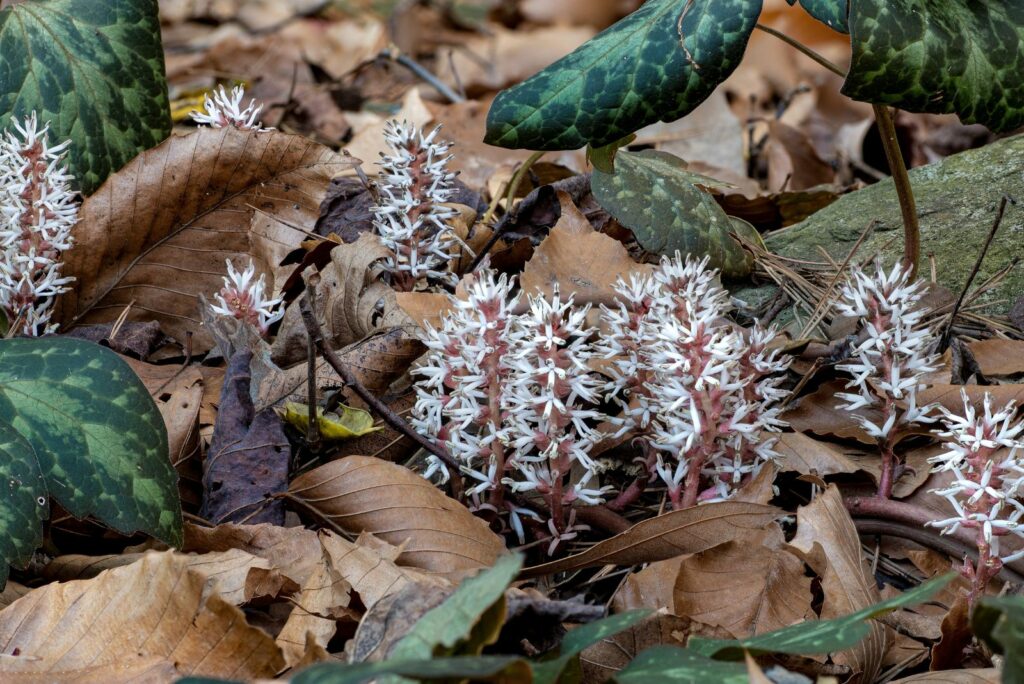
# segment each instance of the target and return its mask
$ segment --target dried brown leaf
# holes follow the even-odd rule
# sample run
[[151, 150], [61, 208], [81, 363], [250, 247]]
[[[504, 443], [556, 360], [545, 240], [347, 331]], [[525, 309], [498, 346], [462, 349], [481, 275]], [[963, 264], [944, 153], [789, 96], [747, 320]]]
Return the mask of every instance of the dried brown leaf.
[[929, 672], [895, 680], [890, 684], [999, 684], [1001, 677], [998, 668], [977, 668], [979, 669], [952, 670], [937, 672]]
[[969, 344], [969, 348], [984, 375], [988, 377], [997, 376], [1010, 376], [1024, 373], [1024, 341], [998, 338], [976, 341]]
[[182, 675], [173, 663], [164, 658], [152, 656], [125, 655], [116, 662], [95, 666], [86, 666], [79, 669], [56, 670], [45, 673], [21, 673], [5, 672], [3, 680], [5, 684], [52, 684], [57, 683], [92, 684], [153, 684], [177, 681]]
[[561, 217], [549, 234], [535, 251], [520, 278], [520, 285], [525, 293], [550, 297], [557, 287], [564, 297], [573, 293], [577, 304], [599, 304], [614, 305], [616, 298], [614, 287], [619, 278], [627, 279], [630, 274], [649, 274], [654, 268], [649, 265], [636, 263], [630, 256], [624, 245], [613, 238], [597, 232], [564, 191], [558, 191], [558, 197], [561, 207]]
[[322, 555], [321, 546], [316, 532], [300, 527], [286, 528], [269, 524], [243, 525], [228, 523], [211, 528], [186, 523], [183, 551], [205, 553], [234, 550], [241, 550], [269, 561], [272, 566], [300, 586], [305, 584], [320, 562]]
[[994, 408], [999, 408], [1012, 401], [1020, 405], [1024, 399], [1024, 384], [1005, 384], [985, 386], [969, 385], [935, 384], [920, 391], [918, 395], [918, 401], [922, 404], [935, 402], [958, 415], [963, 415], [964, 410], [961, 392], [966, 392], [969, 401], [980, 411], [983, 405], [985, 396], [990, 395]]
[[[860, 541], [854, 524], [843, 504], [838, 488], [832, 484], [809, 504], [799, 508], [797, 515], [797, 532], [790, 544], [805, 555], [809, 564], [820, 574], [825, 597], [820, 617], [828, 619], [845, 616], [878, 602], [880, 597], [873, 578], [862, 557]], [[885, 653], [890, 644], [884, 626], [873, 622], [870, 633], [859, 644], [844, 652], [833, 654], [833, 660], [838, 664], [847, 665], [861, 677], [858, 681], [869, 682], [874, 681]]]
[[290, 485], [289, 494], [310, 510], [340, 528], [353, 533], [367, 531], [394, 545], [405, 544], [399, 563], [454, 578], [491, 565], [505, 549], [503, 540], [490, 529], [484, 521], [474, 516], [461, 504], [448, 497], [429, 482], [407, 468], [378, 459], [364, 456], [350, 456], [321, 466], [298, 477]]
[[271, 272], [303, 235], [293, 227], [312, 230], [329, 181], [334, 175], [353, 166], [351, 161], [308, 139], [279, 132], [245, 132], [229, 127], [221, 129], [204, 128], [184, 136], [174, 136], [130, 162], [83, 203], [74, 248], [65, 254], [64, 274], [76, 278], [76, 286], [59, 299], [55, 320], [65, 326], [114, 321], [130, 303], [129, 320], [157, 320], [168, 334], [182, 341], [193, 332], [193, 352], [206, 352], [212, 345], [209, 333], [200, 327], [198, 294], [211, 295], [221, 289], [226, 257], [243, 267], [252, 255], [260, 273]]
[[624, 532], [598, 543], [581, 553], [551, 562], [525, 569], [520, 576], [527, 578], [574, 570], [600, 564], [633, 565], [663, 560], [684, 554], [697, 553], [741, 536], [748, 531], [762, 529], [784, 513], [779, 509], [770, 506], [742, 502], [724, 501], [671, 512], [640, 522]]
[[104, 572], [92, 579], [50, 584], [35, 590], [0, 612], [0, 652], [11, 653], [17, 647], [21, 657], [4, 659], [4, 672], [48, 673], [115, 664], [129, 654], [163, 658], [187, 675], [251, 679], [272, 676], [283, 667], [284, 661], [272, 639], [262, 631], [247, 624], [243, 613], [218, 595], [205, 592], [206, 579], [189, 568], [187, 559], [173, 553], [151, 553], [134, 564]]

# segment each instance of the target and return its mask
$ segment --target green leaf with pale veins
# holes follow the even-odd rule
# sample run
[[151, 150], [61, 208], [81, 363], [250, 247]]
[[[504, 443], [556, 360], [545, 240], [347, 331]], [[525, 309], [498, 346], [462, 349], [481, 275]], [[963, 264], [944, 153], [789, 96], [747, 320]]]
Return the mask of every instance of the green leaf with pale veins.
[[1003, 655], [1003, 682], [1024, 682], [1024, 596], [984, 597], [975, 608], [971, 615], [971, 624], [972, 632], [995, 652]]
[[596, 148], [606, 146], [651, 123], [676, 120], [696, 108], [738, 66], [762, 6], [761, 0], [649, 0], [639, 9], [528, 80], [498, 94], [488, 114], [486, 143], [503, 147], [543, 150], [577, 149], [589, 144]]
[[166, 430], [160, 413], [146, 388], [128, 366], [110, 350], [82, 340], [52, 337], [41, 339], [0, 339], [0, 472], [9, 485], [0, 501], [0, 537], [9, 541], [0, 544], [1, 564], [23, 564], [40, 539], [40, 520], [44, 518], [47, 493], [78, 518], [93, 516], [122, 533], [144, 532], [175, 546], [181, 544], [182, 522], [176, 474], [170, 462]]
[[69, 154], [69, 167], [84, 194], [91, 194], [106, 178], [144, 150], [156, 145], [170, 134], [171, 126], [157, 0], [26, 0], [0, 12], [0, 130], [7, 127], [12, 116], [20, 120], [35, 109], [42, 120], [51, 122], [51, 142], [74, 141]]
[[697, 184], [708, 186], [722, 185], [717, 181], [688, 171], [683, 160], [664, 152], [647, 150], [637, 153], [620, 151], [616, 156], [614, 174], [607, 174], [595, 168], [592, 178], [592, 191], [601, 206], [623, 225], [631, 230], [642, 247], [651, 252], [672, 256], [678, 251], [699, 257], [710, 256], [710, 267], [721, 269], [726, 277], [736, 278], [746, 276], [752, 267], [752, 258], [730, 234], [736, 234], [756, 244], [760, 244], [760, 237], [754, 228], [744, 221], [729, 217], [710, 194], [698, 188]]
[[667, 684], [707, 684], [713, 682], [717, 684], [746, 684], [749, 680], [746, 666], [734, 663], [716, 661], [688, 649], [668, 645], [653, 647], [642, 652], [615, 676], [613, 680], [619, 684], [648, 684], [654, 682], [663, 682]]
[[[848, 22], [849, 0], [799, 0], [800, 5], [814, 18], [835, 30], [844, 33], [849, 33]], [[792, 7], [798, 0], [786, 0]]]
[[564, 672], [573, 666], [578, 670], [578, 656], [587, 648], [597, 643], [629, 628], [641, 621], [650, 614], [650, 610], [633, 610], [607, 617], [592, 623], [582, 625], [568, 632], [562, 641], [557, 654], [533, 665], [533, 684], [556, 684], [565, 681]]
[[842, 92], [854, 99], [896, 106], [910, 111], [936, 113], [956, 113], [965, 123], [981, 123], [996, 131], [1008, 131], [1024, 125], [1024, 2], [1016, 0], [859, 0], [851, 8], [850, 29], [853, 52], [851, 68]]

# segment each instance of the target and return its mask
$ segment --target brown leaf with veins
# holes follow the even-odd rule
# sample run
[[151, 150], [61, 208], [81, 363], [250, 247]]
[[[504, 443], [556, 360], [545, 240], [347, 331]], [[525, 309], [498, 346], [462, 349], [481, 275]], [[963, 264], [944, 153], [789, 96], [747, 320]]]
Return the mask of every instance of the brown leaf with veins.
[[4, 684], [54, 684], [54, 682], [72, 682], [76, 684], [141, 684], [169, 682], [177, 681], [182, 675], [174, 664], [161, 657], [130, 655], [125, 655], [116, 662], [95, 666], [86, 666], [78, 669], [58, 670], [42, 674], [4, 672]]
[[785, 548], [782, 530], [777, 524], [763, 531], [750, 534], [694, 555], [682, 562], [674, 586], [675, 614], [687, 616], [708, 625], [721, 627], [738, 639], [782, 628], [804, 620], [817, 618], [811, 607], [811, 578], [804, 576], [804, 562]]
[[289, 495], [318, 516], [349, 532], [369, 532], [394, 545], [404, 544], [403, 552], [396, 562], [457, 579], [483, 567], [490, 567], [505, 550], [504, 540], [489, 529], [484, 521], [474, 516], [461, 504], [450, 498], [421, 476], [402, 466], [371, 457], [350, 456], [323, 465], [295, 478], [289, 488]]
[[978, 669], [954, 670], [935, 672], [928, 672], [892, 681], [891, 684], [1000, 684], [1001, 676], [998, 668], [976, 668]]
[[604, 564], [612, 564], [626, 566], [663, 560], [690, 553], [697, 553], [742, 536], [748, 531], [762, 529], [784, 514], [780, 509], [765, 505], [742, 502], [724, 501], [671, 512], [638, 523], [624, 532], [598, 543], [581, 553], [544, 564], [524, 569], [520, 577], [527, 578], [536, 577]]
[[320, 562], [322, 555], [321, 546], [316, 532], [300, 527], [281, 527], [269, 524], [245, 525], [227, 523], [211, 528], [185, 523], [185, 542], [181, 551], [205, 553], [234, 550], [241, 550], [269, 561], [273, 567], [299, 585], [305, 584]]
[[[860, 540], [852, 520], [843, 504], [838, 488], [831, 485], [809, 504], [798, 509], [796, 534], [790, 545], [805, 555], [807, 561], [821, 577], [825, 597], [820, 617], [826, 619], [844, 616], [879, 602], [880, 596], [874, 580], [862, 558]], [[837, 664], [850, 666], [854, 672], [854, 682], [873, 682], [877, 675], [884, 655], [890, 644], [884, 626], [872, 620], [869, 634], [855, 646], [832, 656]]]
[[274, 676], [285, 664], [280, 652], [269, 635], [247, 623], [244, 613], [217, 594], [205, 592], [206, 578], [190, 569], [188, 561], [177, 553], [149, 553], [142, 560], [127, 566], [106, 571], [93, 579], [51, 584], [38, 588], [0, 612], [0, 652], [9, 653], [17, 647], [21, 657], [4, 658], [4, 672], [54, 673], [88, 667], [112, 665], [122, 661], [126, 654], [162, 658], [185, 675], [250, 679]]
[[[198, 294], [211, 296], [222, 288], [226, 257], [241, 269], [252, 256], [260, 273], [270, 273], [316, 222], [328, 182], [335, 175], [354, 166], [352, 161], [306, 138], [278, 132], [248, 132], [229, 128], [203, 128], [184, 136], [174, 136], [139, 156], [111, 177], [81, 206], [81, 218], [74, 231], [76, 245], [65, 254], [64, 274], [76, 278], [76, 286], [58, 300], [55, 318], [65, 328], [78, 324], [111, 322], [130, 305], [129, 320], [158, 320], [165, 331], [180, 341], [193, 332], [192, 353], [207, 352], [213, 342], [200, 324]], [[273, 277], [267, 288], [273, 291]]]
[[635, 263], [622, 243], [602, 233], [598, 233], [565, 192], [559, 191], [558, 196], [561, 207], [561, 216], [549, 234], [536, 249], [520, 278], [520, 284], [524, 293], [550, 297], [557, 286], [564, 298], [573, 293], [577, 305], [590, 304], [614, 305], [616, 298], [614, 287], [619, 278], [628, 280], [630, 274], [651, 274], [653, 266]]

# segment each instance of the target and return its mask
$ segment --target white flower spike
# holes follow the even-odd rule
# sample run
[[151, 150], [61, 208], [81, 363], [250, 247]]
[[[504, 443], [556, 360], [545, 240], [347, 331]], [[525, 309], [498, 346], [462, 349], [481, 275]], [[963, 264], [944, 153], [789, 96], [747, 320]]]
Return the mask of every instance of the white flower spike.
[[53, 298], [66, 291], [73, 278], [61, 276], [61, 254], [71, 248], [74, 242], [71, 231], [77, 221], [78, 207], [70, 184], [73, 179], [66, 171], [65, 158], [70, 140], [55, 146], [49, 145], [47, 124], [40, 128], [37, 116], [34, 112], [20, 122], [14, 119], [13, 127], [0, 136], [0, 307], [12, 328], [11, 332], [34, 336], [54, 332], [57, 326], [51, 323]]
[[241, 130], [270, 131], [275, 129], [263, 127], [258, 117], [264, 106], [251, 99], [248, 105], [242, 108], [242, 101], [245, 95], [244, 86], [235, 86], [229, 95], [222, 84], [215, 92], [206, 95], [204, 103], [204, 111], [191, 111], [190, 116], [197, 124], [211, 127], [216, 129], [230, 127]]
[[228, 275], [223, 278], [224, 286], [215, 296], [216, 304], [210, 305], [210, 310], [215, 314], [240, 320], [252, 326], [265, 336], [271, 325], [284, 316], [283, 299], [268, 299], [265, 290], [265, 279], [263, 275], [254, 280], [255, 266], [251, 259], [247, 267], [240, 274], [228, 258], [226, 264]]

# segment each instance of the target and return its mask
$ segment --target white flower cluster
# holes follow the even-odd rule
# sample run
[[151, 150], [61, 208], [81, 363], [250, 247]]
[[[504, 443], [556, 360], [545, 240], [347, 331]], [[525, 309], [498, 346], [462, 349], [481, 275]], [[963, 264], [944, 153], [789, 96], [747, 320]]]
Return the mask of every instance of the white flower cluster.
[[[551, 554], [561, 541], [574, 538], [584, 526], [575, 525], [572, 503], [600, 504], [607, 489], [590, 485], [600, 468], [587, 454], [599, 436], [593, 426], [602, 415], [582, 405], [596, 403], [601, 382], [592, 376], [587, 364], [593, 354], [589, 341], [593, 331], [584, 325], [588, 308], [576, 309], [556, 292], [553, 299], [531, 298], [527, 314], [512, 313], [519, 299], [512, 296], [512, 282], [486, 268], [476, 273], [465, 300], [452, 299], [453, 310], [445, 316], [441, 329], [428, 328], [425, 339], [429, 351], [424, 365], [415, 372], [424, 377], [417, 385], [418, 399], [412, 416], [415, 428], [442, 441], [473, 485], [469, 491], [478, 509], [487, 508], [499, 514], [508, 512], [510, 525], [522, 542], [525, 538], [522, 515], [544, 522], [536, 512], [513, 504], [505, 498], [506, 486], [514, 492], [537, 492], [552, 512], [547, 523]], [[448, 475], [440, 461], [431, 460], [428, 475], [441, 470]]]
[[73, 245], [71, 230], [77, 221], [78, 209], [70, 184], [73, 177], [66, 172], [65, 157], [70, 141], [51, 147], [48, 141], [48, 124], [40, 128], [34, 111], [20, 123], [12, 119], [13, 128], [0, 137], [0, 305], [13, 332], [35, 336], [55, 331], [57, 326], [51, 323], [53, 298], [66, 291], [73, 278], [61, 276], [60, 255]]
[[252, 98], [247, 106], [242, 107], [242, 100], [245, 94], [244, 87], [240, 86], [234, 87], [229, 96], [222, 84], [211, 96], [207, 93], [204, 103], [204, 111], [191, 111], [190, 116], [198, 125], [205, 125], [216, 128], [232, 127], [241, 130], [270, 131], [275, 129], [262, 127], [259, 116], [263, 106], [258, 104]]
[[428, 279], [454, 283], [454, 276], [447, 268], [453, 258], [452, 250], [454, 236], [448, 223], [456, 214], [455, 210], [443, 205], [452, 198], [455, 174], [446, 169], [452, 157], [449, 153], [452, 144], [437, 140], [440, 125], [427, 135], [414, 125], [392, 121], [385, 126], [385, 139], [392, 154], [382, 156], [380, 178], [380, 204], [374, 207], [375, 228], [383, 243], [394, 254], [387, 264], [397, 289], [409, 292]]
[[964, 572], [970, 578], [978, 578], [976, 589], [983, 589], [988, 580], [998, 572], [1002, 565], [1024, 557], [1024, 549], [1001, 556], [1000, 539], [1008, 535], [1024, 538], [1024, 503], [1020, 500], [1024, 486], [1024, 460], [1020, 452], [1024, 445], [1020, 438], [1024, 428], [1024, 423], [1015, 420], [1015, 405], [1010, 403], [994, 413], [990, 394], [985, 394], [983, 415], [979, 415], [963, 390], [964, 415], [958, 415], [942, 408], [945, 430], [937, 434], [949, 440], [946, 451], [931, 459], [935, 472], [952, 472], [953, 480], [949, 487], [931, 491], [947, 500], [955, 512], [954, 517], [932, 521], [928, 525], [941, 528], [944, 534], [954, 533], [961, 527], [976, 531], [980, 557], [977, 570], [965, 559]]
[[877, 422], [862, 414], [855, 415], [869, 435], [881, 441], [888, 440], [897, 425], [933, 422], [928, 416], [931, 406], [917, 407], [917, 394], [922, 385], [920, 376], [935, 370], [934, 358], [926, 354], [929, 333], [927, 328], [916, 329], [926, 313], [919, 305], [921, 281], [910, 284], [907, 273], [898, 262], [888, 274], [877, 263], [874, 277], [856, 268], [842, 291], [842, 299], [835, 304], [841, 314], [863, 320], [865, 338], [853, 351], [853, 360], [837, 367], [852, 374], [853, 378], [847, 387], [857, 387], [858, 392], [836, 395], [849, 402], [844, 408], [855, 411], [863, 407], [879, 406], [882, 410], [883, 421]]
[[262, 274], [254, 280], [255, 266], [251, 259], [244, 271], [239, 273], [229, 259], [225, 259], [228, 275], [223, 278], [224, 286], [215, 296], [216, 305], [210, 305], [210, 310], [215, 314], [240, 320], [256, 328], [262, 336], [266, 334], [270, 326], [284, 316], [283, 299], [269, 299], [265, 292], [265, 278]]
[[788, 366], [766, 347], [775, 332], [754, 327], [746, 337], [723, 318], [728, 306], [728, 295], [716, 280], [717, 272], [707, 268], [708, 260], [683, 259], [677, 254], [675, 258], [664, 258], [650, 278], [636, 278], [618, 284], [619, 308], [603, 310], [603, 322], [607, 332], [599, 347], [605, 357], [613, 360], [613, 379], [605, 389], [623, 403], [622, 433], [631, 432], [647, 435], [658, 452], [654, 470], [666, 484], [675, 508], [728, 498], [743, 480], [757, 473], [765, 461], [774, 459], [774, 439], [768, 435], [782, 426], [776, 403], [785, 393], [778, 389], [779, 374]]

